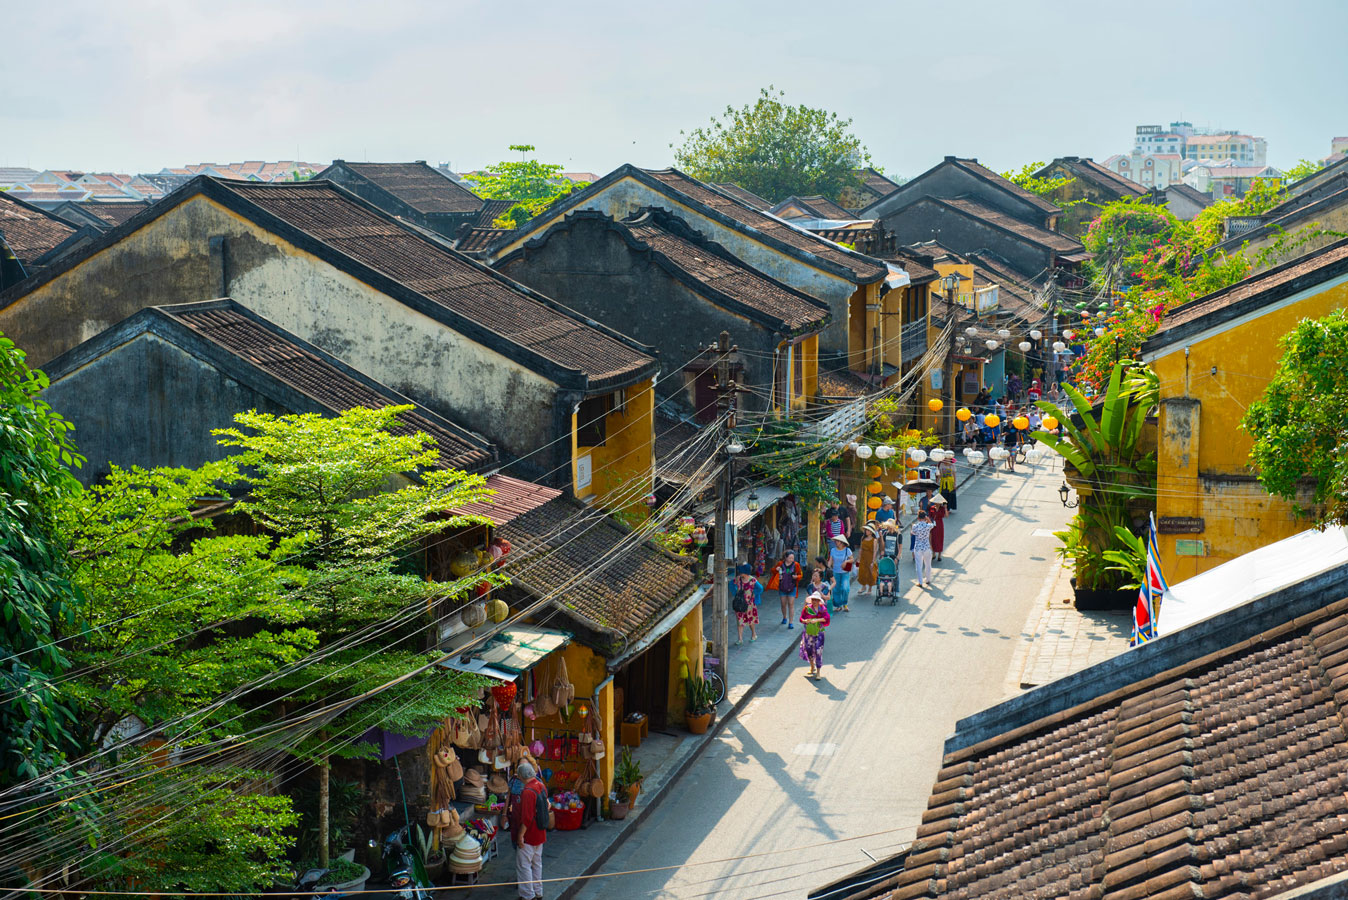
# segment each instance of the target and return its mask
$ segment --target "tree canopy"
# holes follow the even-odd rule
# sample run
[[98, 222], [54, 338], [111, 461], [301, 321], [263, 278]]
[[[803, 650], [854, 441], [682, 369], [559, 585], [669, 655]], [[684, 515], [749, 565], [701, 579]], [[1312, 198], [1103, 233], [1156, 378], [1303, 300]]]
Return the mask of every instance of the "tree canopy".
[[756, 102], [737, 109], [728, 105], [721, 118], [712, 117], [708, 125], [681, 134], [685, 140], [675, 151], [675, 165], [694, 177], [708, 182], [732, 182], [775, 203], [790, 196], [822, 195], [836, 202], [845, 189], [860, 185], [856, 170], [872, 164], [867, 150], [851, 131], [852, 119], [842, 119], [835, 113], [803, 105], [793, 106], [784, 103], [785, 92], [771, 87], [762, 90]]
[[1046, 166], [1045, 162], [1032, 162], [1022, 166], [1019, 171], [1009, 171], [1000, 173], [1003, 177], [1022, 188], [1041, 197], [1057, 202], [1054, 195], [1061, 189], [1074, 181], [1074, 177], [1068, 176], [1041, 177], [1036, 174]]
[[537, 150], [533, 144], [510, 145], [509, 149], [522, 154], [519, 161], [506, 160], [498, 162], [466, 177], [474, 192], [485, 199], [510, 200], [518, 201], [493, 223], [498, 227], [515, 228], [531, 219], [558, 199], [586, 186], [590, 182], [577, 182], [562, 176], [565, 166], [542, 162], [525, 156]]
[[[1343, 362], [1348, 359], [1348, 312], [1339, 309], [1318, 320], [1305, 319], [1280, 339], [1282, 356], [1274, 376], [1261, 398], [1249, 406], [1241, 425], [1255, 440], [1249, 457], [1263, 485], [1270, 493], [1298, 504], [1299, 511], [1319, 525], [1348, 525], [1348, 384], [1348, 373]], [[1302, 479], [1311, 479], [1314, 485], [1309, 504], [1301, 487]]]

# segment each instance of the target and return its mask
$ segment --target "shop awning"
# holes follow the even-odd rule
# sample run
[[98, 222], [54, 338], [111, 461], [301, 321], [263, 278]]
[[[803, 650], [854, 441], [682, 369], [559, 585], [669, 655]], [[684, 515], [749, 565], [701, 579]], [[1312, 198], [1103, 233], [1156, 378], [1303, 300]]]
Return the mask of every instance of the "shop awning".
[[[788, 492], [775, 487], [765, 486], [758, 486], [739, 492], [733, 499], [730, 510], [730, 524], [736, 528], [741, 528], [787, 495]], [[715, 524], [714, 506], [710, 509], [705, 511], [702, 518], [707, 524]], [[748, 498], [751, 493], [757, 494], [759, 509], [751, 511], [748, 506]]]
[[559, 490], [497, 473], [487, 478], [485, 486], [497, 493], [483, 502], [471, 503], [452, 511], [457, 514], [485, 516], [497, 525], [503, 525], [561, 495]]
[[533, 626], [521, 625], [502, 631], [476, 650], [466, 663], [460, 656], [442, 663], [447, 668], [511, 682], [552, 652], [565, 646], [573, 636], [567, 632]]

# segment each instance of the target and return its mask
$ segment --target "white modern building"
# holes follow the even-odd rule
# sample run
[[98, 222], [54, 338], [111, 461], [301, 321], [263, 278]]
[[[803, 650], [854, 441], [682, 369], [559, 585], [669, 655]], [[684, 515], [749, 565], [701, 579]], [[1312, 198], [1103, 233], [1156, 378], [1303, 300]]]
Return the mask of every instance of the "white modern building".
[[1145, 153], [1135, 149], [1130, 155], [1116, 154], [1104, 160], [1102, 164], [1111, 171], [1146, 188], [1163, 189], [1182, 180], [1182, 157], [1175, 153]]

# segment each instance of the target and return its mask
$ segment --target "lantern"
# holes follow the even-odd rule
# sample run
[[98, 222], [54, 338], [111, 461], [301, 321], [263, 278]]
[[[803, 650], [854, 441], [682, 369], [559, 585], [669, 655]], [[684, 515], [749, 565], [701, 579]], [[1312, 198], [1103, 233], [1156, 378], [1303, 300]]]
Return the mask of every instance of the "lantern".
[[985, 340], [985, 345], [987, 349], [992, 350], [996, 349], [998, 345], [998, 341], [991, 339]]
[[1071, 330], [1064, 330], [1062, 334], [1064, 339], [1068, 341], [1072, 340], [1075, 335]]
[[1023, 416], [1017, 416], [1012, 421], [1013, 427], [1022, 431], [1027, 429], [1029, 425], [1029, 421], [1027, 417]]
[[477, 564], [477, 556], [470, 550], [465, 549], [455, 554], [452, 559], [449, 567], [451, 572], [455, 577], [460, 578], [464, 577], [471, 573]]
[[1009, 454], [1007, 450], [1001, 447], [993, 447], [987, 452], [990, 459], [997, 461], [1005, 459]]
[[489, 601], [486, 605], [486, 616], [493, 622], [498, 624], [505, 621], [509, 615], [509, 606], [502, 600], [497, 598]]
[[491, 693], [501, 711], [508, 712], [517, 692], [517, 685], [513, 682], [506, 682], [491, 686]]
[[1057, 353], [1063, 353], [1067, 349], [1067, 345], [1062, 341], [1055, 341], [1052, 346], [1054, 351]]
[[987, 414], [984, 418], [984, 423], [987, 427], [996, 428], [1000, 423], [1000, 417], [994, 414]]
[[1042, 331], [1035, 329], [1029, 332], [1030, 339], [1037, 341], [1042, 338]]
[[1047, 430], [1052, 431], [1058, 428], [1060, 422], [1053, 416], [1047, 416], [1043, 418], [1042, 423], [1043, 427]]
[[464, 607], [461, 613], [461, 618], [464, 624], [470, 628], [475, 628], [486, 622], [486, 615], [484, 604], [475, 602]]
[[866, 484], [866, 490], [868, 494], [879, 495], [883, 490], [883, 485], [878, 481], [874, 481]]
[[927, 460], [927, 454], [919, 448], [915, 447], [908, 450], [908, 455], [911, 461], [915, 463], [920, 464]]
[[708, 541], [707, 529], [703, 526], [699, 526], [695, 527], [693, 533], [693, 542], [699, 546], [704, 546]]
[[656, 495], [652, 493], [647, 495], [644, 499], [645, 504], [649, 507], [653, 507], [657, 505], [658, 501]]
[[862, 444], [857, 447], [855, 453], [856, 456], [861, 459], [868, 459], [872, 457], [873, 453], [873, 449], [871, 446]]
[[1027, 352], [1031, 349], [1032, 345], [1029, 341], [1021, 341], [1017, 345], [1021, 352]]
[[1027, 462], [1037, 462], [1043, 455], [1043, 450], [1036, 446], [1028, 449], [1025, 454]]
[[882, 471], [881, 467], [876, 465], [872, 465], [867, 468], [866, 472], [867, 476], [873, 479], [877, 478], [881, 475]]
[[895, 451], [893, 447], [886, 445], [880, 445], [875, 448], [875, 457], [882, 460], [890, 458], [894, 456]]
[[1106, 332], [1106, 330], [1103, 326], [1099, 326], [1094, 330], [1097, 337], [1103, 336]]
[[982, 464], [986, 458], [984, 454], [980, 451], [975, 450], [970, 453], [968, 457], [968, 461], [975, 466]]
[[882, 499], [878, 496], [872, 496], [867, 499], [867, 508], [871, 510], [876, 510], [880, 509], [882, 505]]
[[928, 453], [928, 457], [931, 462], [938, 463], [942, 462], [946, 458], [945, 451], [939, 448], [934, 448]]
[[938, 398], [933, 398], [928, 401], [928, 408], [933, 412], [939, 412], [943, 407], [943, 401]]
[[965, 333], [971, 337], [975, 336], [979, 330], [975, 326], [970, 326], [965, 329]]
[[972, 417], [972, 413], [966, 408], [961, 408], [956, 411], [956, 418], [962, 422], [968, 421]]
[[997, 335], [1003, 339], [1009, 339], [1012, 333], [1007, 329], [1004, 328], [997, 331]]

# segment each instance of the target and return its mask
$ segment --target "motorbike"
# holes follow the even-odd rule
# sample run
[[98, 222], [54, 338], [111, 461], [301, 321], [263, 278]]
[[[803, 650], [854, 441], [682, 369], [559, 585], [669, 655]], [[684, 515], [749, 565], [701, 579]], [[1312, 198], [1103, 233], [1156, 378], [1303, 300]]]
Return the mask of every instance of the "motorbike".
[[388, 835], [383, 844], [382, 857], [387, 878], [391, 888], [401, 900], [431, 900], [433, 886], [426, 874], [423, 865], [410, 846], [409, 829], [405, 826]]

